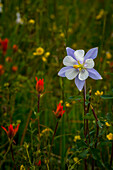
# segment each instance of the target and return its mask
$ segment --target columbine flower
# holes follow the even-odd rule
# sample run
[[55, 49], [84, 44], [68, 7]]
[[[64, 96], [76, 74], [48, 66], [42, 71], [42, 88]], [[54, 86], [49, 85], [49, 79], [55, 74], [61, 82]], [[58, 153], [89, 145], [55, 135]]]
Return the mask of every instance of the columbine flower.
[[10, 124], [9, 128], [8, 126], [8, 131], [5, 129], [7, 128], [5, 128], [2, 126], [1, 126], [5, 131], [6, 132], [8, 137], [11, 139], [15, 136], [18, 130], [20, 124], [17, 125], [17, 128], [16, 126], [14, 130], [12, 124]]
[[57, 118], [61, 118], [65, 111], [64, 109], [63, 111], [63, 105], [62, 107], [60, 102], [57, 106], [56, 112], [53, 111], [56, 117]]
[[39, 79], [36, 77], [35, 78], [37, 82], [36, 83], [36, 89], [38, 93], [42, 93], [44, 89], [44, 79], [40, 80], [42, 79], [37, 80]]
[[23, 21], [21, 17], [20, 18], [20, 13], [18, 11], [16, 14], [17, 17], [16, 22], [18, 24], [23, 24]]
[[85, 81], [88, 77], [88, 76], [95, 80], [102, 79], [101, 75], [92, 67], [94, 67], [94, 63], [93, 59], [95, 59], [97, 55], [98, 51], [98, 48], [93, 48], [88, 51], [84, 57], [84, 50], [78, 50], [74, 51], [74, 50], [68, 47], [66, 48], [67, 52], [67, 56], [63, 59], [63, 64], [67, 67], [63, 67], [59, 72], [58, 75], [62, 77], [66, 77], [70, 80], [74, 79], [75, 77], [75, 83], [78, 89], [81, 91], [85, 83]]

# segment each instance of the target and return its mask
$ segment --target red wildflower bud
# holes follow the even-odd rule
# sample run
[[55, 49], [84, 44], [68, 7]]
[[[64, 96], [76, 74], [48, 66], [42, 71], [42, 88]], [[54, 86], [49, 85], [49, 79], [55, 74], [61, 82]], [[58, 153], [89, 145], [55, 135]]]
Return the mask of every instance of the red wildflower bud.
[[63, 105], [62, 107], [60, 102], [57, 106], [56, 112], [54, 112], [54, 113], [56, 117], [57, 118], [61, 118], [65, 111], [64, 109], [63, 111]]
[[38, 93], [42, 93], [44, 89], [44, 79], [41, 80], [40, 78], [39, 81], [37, 77], [35, 77], [37, 82], [36, 83], [36, 89]]
[[15, 43], [13, 46], [13, 51], [14, 53], [18, 51], [18, 47]]
[[5, 55], [7, 50], [8, 45], [8, 41], [10, 41], [6, 38], [7, 39], [1, 40], [1, 46], [3, 53], [3, 55]]
[[8, 131], [5, 129], [7, 128], [5, 128], [2, 126], [1, 126], [5, 131], [6, 132], [8, 137], [11, 139], [15, 136], [18, 130], [20, 124], [17, 125], [17, 128], [16, 126], [14, 130], [12, 124], [10, 124], [9, 128], [8, 126]]
[[18, 68], [17, 66], [13, 66], [12, 69], [13, 72], [15, 72], [19, 69]]
[[35, 165], [40, 166], [41, 166], [41, 160], [40, 159], [38, 163], [36, 162], [35, 161]]
[[0, 64], [0, 75], [4, 74], [4, 70], [3, 65]]

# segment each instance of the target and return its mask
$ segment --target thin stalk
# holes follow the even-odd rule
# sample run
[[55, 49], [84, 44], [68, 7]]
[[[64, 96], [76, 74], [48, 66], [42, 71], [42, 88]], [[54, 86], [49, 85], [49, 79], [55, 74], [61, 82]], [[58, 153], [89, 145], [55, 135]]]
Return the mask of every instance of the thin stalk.
[[14, 163], [14, 169], [16, 169], [15, 161], [13, 151], [13, 147], [11, 143], [11, 149], [10, 147], [11, 151], [12, 159]]
[[[38, 128], [39, 138], [39, 142], [40, 140], [40, 120], [38, 115]], [[38, 112], [39, 114], [39, 110], [40, 100], [40, 94], [38, 94]]]
[[51, 145], [49, 153], [49, 157], [50, 159], [52, 147], [54, 139], [58, 126], [59, 121], [57, 121], [56, 125], [52, 139]]
[[[32, 110], [30, 110], [27, 120], [24, 130], [22, 136], [21, 140], [20, 145], [22, 145], [25, 137], [28, 125], [32, 114]], [[31, 101], [31, 107], [33, 104], [33, 98]]]
[[[88, 118], [86, 121], [86, 133], [88, 134], [89, 140], [89, 144], [90, 142], [89, 129], [88, 122]], [[92, 91], [90, 89], [89, 94], [89, 101], [87, 109], [87, 114], [89, 111], [91, 100], [91, 93]]]
[[1, 160], [0, 168], [0, 170], [2, 166], [5, 161], [7, 155], [11, 148], [11, 147], [13, 140], [14, 139], [11, 139], [9, 145], [9, 146], [6, 153], [5, 154], [2, 161]]
[[113, 142], [112, 140], [112, 144], [111, 157], [110, 162], [110, 166], [112, 166], [113, 156]]
[[[87, 112], [87, 108], [85, 103], [86, 101], [86, 83], [85, 81], [83, 94], [84, 98], [84, 116], [85, 116]], [[84, 117], [84, 136], [87, 144], [86, 135], [87, 135], [86, 132], [86, 121]], [[84, 164], [85, 170], [87, 170], [87, 161], [88, 160], [84, 159]]]
[[[98, 138], [99, 130], [98, 119], [96, 114], [91, 104], [90, 106], [96, 121], [97, 130], [96, 134], [96, 138], [95, 149], [97, 146]], [[92, 170], [94, 170], [95, 162], [93, 158], [92, 163]]]

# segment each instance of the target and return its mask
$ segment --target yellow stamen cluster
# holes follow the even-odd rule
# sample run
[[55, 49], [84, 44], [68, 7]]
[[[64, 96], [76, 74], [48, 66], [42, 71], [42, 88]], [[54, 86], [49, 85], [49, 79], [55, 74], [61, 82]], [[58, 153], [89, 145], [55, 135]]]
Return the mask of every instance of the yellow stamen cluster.
[[81, 140], [81, 139], [80, 135], [78, 135], [74, 137], [74, 142], [78, 141], [76, 140]]
[[76, 164], [80, 164], [80, 162], [78, 158], [76, 157], [73, 158], [73, 159]]
[[106, 136], [108, 140], [113, 140], [113, 134], [111, 133], [110, 133]]
[[95, 93], [96, 96], [100, 96], [103, 95], [103, 91], [99, 92], [99, 91], [98, 89]]
[[79, 69], [80, 72], [83, 68], [84, 70], [84, 64], [81, 64], [78, 60], [78, 65], [74, 65], [72, 66], [76, 69], [80, 68]]

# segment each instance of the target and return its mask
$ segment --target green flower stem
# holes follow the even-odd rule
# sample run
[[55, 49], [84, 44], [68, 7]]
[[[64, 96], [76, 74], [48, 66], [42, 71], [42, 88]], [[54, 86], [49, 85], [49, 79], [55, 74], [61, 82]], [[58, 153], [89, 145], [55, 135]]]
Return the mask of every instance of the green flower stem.
[[[40, 140], [40, 120], [38, 115], [38, 128], [39, 138], [39, 142]], [[39, 114], [39, 110], [40, 100], [40, 94], [38, 94], [38, 112]]]
[[12, 143], [13, 141], [13, 137], [10, 141], [9, 146], [6, 153], [5, 154], [2, 161], [1, 160], [0, 166], [0, 170], [2, 166], [6, 159], [6, 157], [11, 148]]
[[[85, 103], [86, 101], [86, 83], [85, 81], [83, 94], [84, 98], [84, 116], [85, 116], [87, 112], [87, 108]], [[86, 129], [86, 121], [84, 117], [84, 136], [87, 144], [86, 135], [87, 135], [86, 132], [87, 134]], [[83, 169], [87, 170], [87, 161], [88, 160], [84, 159], [84, 164], [85, 168]]]
[[110, 162], [110, 166], [112, 166], [113, 156], [113, 142], [112, 140], [112, 144], [111, 157]]
[[26, 151], [29, 161], [30, 165], [32, 165], [31, 162], [28, 150], [28, 147], [25, 147]]
[[57, 121], [56, 125], [52, 139], [51, 145], [49, 153], [49, 159], [51, 155], [51, 152], [53, 144], [54, 139], [58, 126], [59, 121]]

